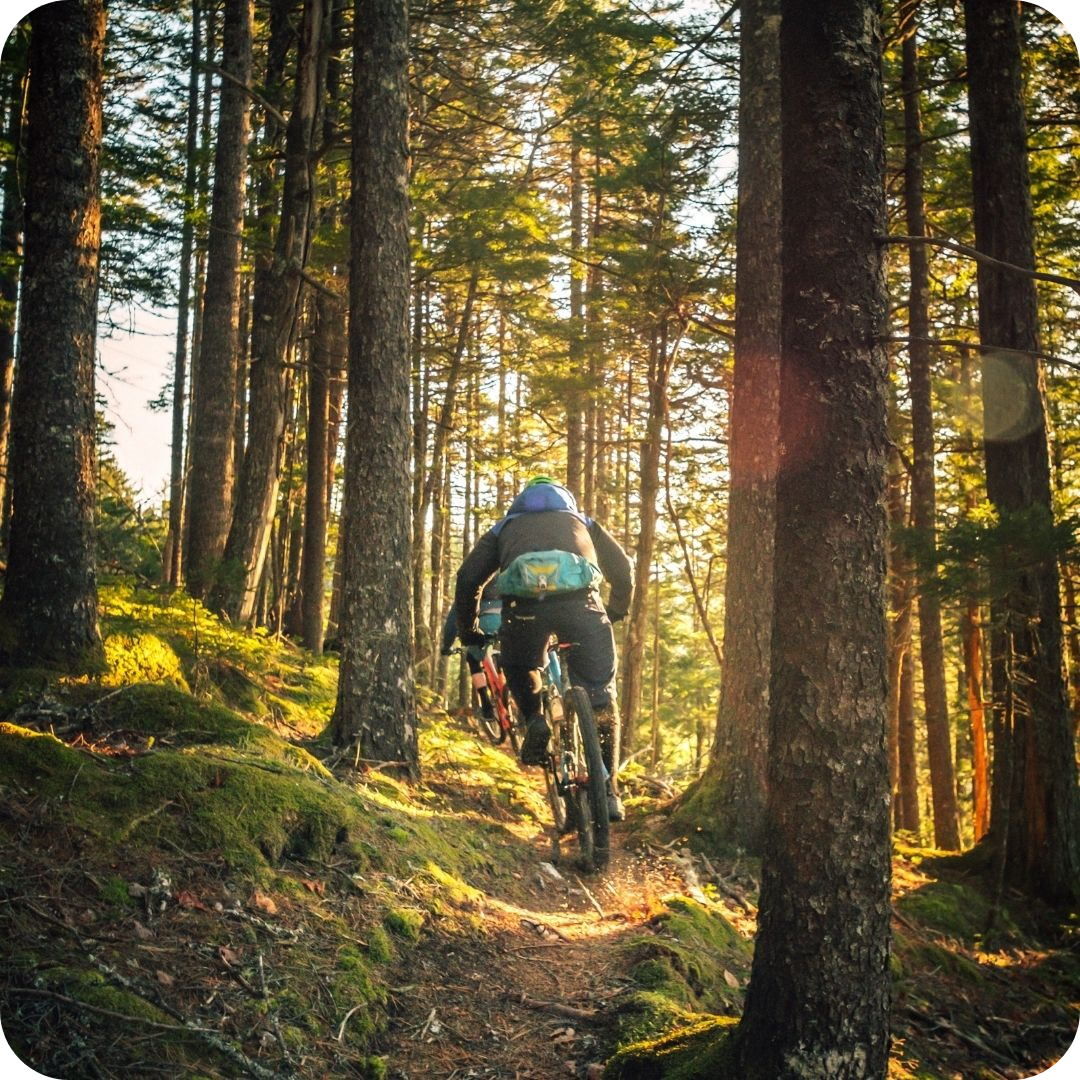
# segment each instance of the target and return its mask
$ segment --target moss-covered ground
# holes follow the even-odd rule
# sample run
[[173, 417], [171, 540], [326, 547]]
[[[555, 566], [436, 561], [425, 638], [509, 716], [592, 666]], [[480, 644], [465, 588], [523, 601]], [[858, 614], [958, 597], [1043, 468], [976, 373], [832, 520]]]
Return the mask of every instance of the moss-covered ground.
[[[421, 711], [422, 784], [410, 787], [379, 771], [334, 776], [324, 735], [334, 701], [336, 667], [268, 636], [233, 631], [188, 599], [112, 587], [102, 595], [108, 671], [96, 680], [63, 681], [43, 671], [0, 671], [0, 1008], [5, 1036], [21, 1057], [45, 1075], [60, 1077], [219, 1077], [554, 1078], [721, 1077], [750, 972], [758, 870], [752, 860], [705, 849], [701, 836], [680, 837], [646, 785], [626, 787], [630, 814], [608, 875], [584, 877], [567, 861], [554, 866], [542, 787], [507, 755], [434, 706]], [[1075, 1031], [1080, 989], [1073, 925], [1010, 894], [993, 901], [977, 865], [902, 846], [895, 859], [893, 1080], [1029, 1077], [1061, 1056]]]

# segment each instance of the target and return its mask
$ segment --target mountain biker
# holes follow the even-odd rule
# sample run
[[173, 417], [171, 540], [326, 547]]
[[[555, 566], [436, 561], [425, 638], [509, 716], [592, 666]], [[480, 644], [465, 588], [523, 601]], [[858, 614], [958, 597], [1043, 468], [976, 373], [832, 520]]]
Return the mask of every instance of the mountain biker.
[[[501, 623], [502, 601], [498, 594], [494, 577], [484, 587], [480, 600], [478, 619], [478, 628], [484, 639], [483, 643], [466, 645], [465, 658], [470, 671], [473, 686], [477, 693], [483, 716], [490, 721], [494, 716], [494, 707], [482, 667], [484, 655], [498, 635]], [[449, 657], [457, 632], [455, 605], [451, 605], [443, 627], [440, 654]]]
[[[527, 724], [520, 757], [525, 765], [544, 764], [551, 733], [542, 711], [541, 678], [550, 634], [569, 644], [568, 660], [573, 682], [586, 690], [595, 712], [605, 764], [612, 779], [617, 767], [619, 726], [614, 694], [616, 659], [612, 622], [626, 617], [633, 590], [633, 565], [624, 550], [600, 524], [579, 511], [573, 493], [546, 475], [532, 478], [511, 505], [506, 515], [480, 538], [462, 563], [456, 578], [455, 609], [457, 633], [464, 645], [479, 645], [483, 638], [477, 624], [481, 594], [494, 576], [503, 603], [500, 645], [502, 666], [510, 690]], [[623, 819], [623, 808], [614, 784], [609, 781], [609, 814], [614, 821]], [[607, 605], [602, 601], [598, 585], [605, 578], [611, 587]]]

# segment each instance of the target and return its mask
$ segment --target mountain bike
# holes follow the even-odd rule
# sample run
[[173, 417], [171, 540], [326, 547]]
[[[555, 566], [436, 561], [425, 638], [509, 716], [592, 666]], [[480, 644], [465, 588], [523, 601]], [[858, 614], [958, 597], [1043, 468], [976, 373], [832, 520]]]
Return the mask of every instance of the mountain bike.
[[571, 683], [559, 653], [571, 647], [552, 638], [548, 650], [548, 662], [543, 671], [543, 708], [551, 733], [549, 757], [544, 770], [548, 799], [551, 806], [555, 828], [553, 855], [558, 860], [560, 838], [574, 831], [577, 835], [580, 863], [585, 870], [603, 870], [608, 864], [610, 852], [609, 839], [610, 827], [607, 797], [608, 771], [604, 764], [593, 708], [584, 689]]
[[[495, 745], [500, 745], [508, 740], [516, 757], [519, 753], [519, 738], [517, 710], [507, 686], [505, 677], [500, 667], [494, 639], [490, 639], [480, 662], [481, 670], [472, 676], [472, 705], [473, 715], [481, 729]], [[483, 712], [479, 690], [486, 686], [492, 706], [492, 715], [488, 716]], [[463, 653], [467, 650], [459, 648], [452, 651]]]

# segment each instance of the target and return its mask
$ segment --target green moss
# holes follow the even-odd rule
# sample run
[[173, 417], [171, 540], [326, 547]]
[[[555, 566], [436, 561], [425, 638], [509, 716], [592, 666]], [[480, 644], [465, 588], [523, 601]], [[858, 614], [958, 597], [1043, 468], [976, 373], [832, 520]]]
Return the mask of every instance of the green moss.
[[104, 640], [106, 671], [100, 681], [103, 686], [116, 687], [140, 683], [170, 683], [186, 691], [188, 686], [181, 667], [181, 661], [171, 646], [156, 635], [147, 633], [118, 633], [107, 636]]
[[[907, 894], [897, 902], [897, 907], [906, 918], [928, 929], [960, 940], [969, 945], [977, 944], [989, 923], [991, 904], [979, 890], [969, 886], [945, 881], [935, 881]], [[1015, 925], [1005, 912], [1000, 912], [997, 920], [998, 932], [1007, 935], [1016, 931]]]
[[0, 785], [11, 785], [23, 787], [43, 796], [54, 796], [67, 791], [80, 768], [91, 763], [91, 759], [67, 746], [53, 735], [41, 733], [0, 721]]
[[337, 958], [337, 968], [340, 970], [354, 970], [364, 966], [364, 961], [362, 956], [358, 950], [352, 946], [344, 946], [339, 950]]
[[126, 907], [132, 903], [128, 885], [124, 880], [114, 875], [109, 877], [102, 885], [100, 892], [101, 898], [108, 903], [117, 907]]
[[748, 970], [752, 954], [751, 946], [731, 925], [717, 909], [685, 897], [674, 897], [668, 900], [667, 910], [661, 915], [659, 932], [652, 935], [635, 937], [623, 947], [635, 963], [632, 974], [643, 988], [663, 994], [678, 1005], [710, 1012], [725, 1013], [737, 1010], [741, 1003], [742, 990], [728, 983]]
[[395, 956], [395, 952], [391, 938], [385, 929], [380, 926], [372, 926], [367, 934], [367, 944], [368, 956], [374, 963], [383, 964], [391, 962]]
[[383, 918], [384, 925], [391, 933], [405, 941], [415, 942], [419, 939], [424, 920], [423, 913], [412, 909], [391, 909], [386, 912]]
[[733, 1070], [733, 1048], [731, 1036], [736, 1029], [737, 1021], [730, 1018], [707, 1017], [658, 1039], [639, 1042], [619, 1050], [607, 1063], [604, 1072], [604, 1080], [699, 1080], [703, 1077], [737, 1080]]
[[896, 978], [898, 966], [904, 976], [918, 980], [931, 979], [943, 974], [975, 986], [980, 985], [987, 977], [978, 963], [956, 950], [934, 942], [897, 935], [894, 941], [893, 951], [894, 963], [893, 971]]
[[633, 992], [623, 998], [616, 1014], [617, 1044], [623, 1046], [659, 1038], [676, 1029], [694, 1025], [702, 1019], [701, 1014], [691, 1011], [672, 999], [667, 986], [661, 983], [662, 991], [644, 990]]

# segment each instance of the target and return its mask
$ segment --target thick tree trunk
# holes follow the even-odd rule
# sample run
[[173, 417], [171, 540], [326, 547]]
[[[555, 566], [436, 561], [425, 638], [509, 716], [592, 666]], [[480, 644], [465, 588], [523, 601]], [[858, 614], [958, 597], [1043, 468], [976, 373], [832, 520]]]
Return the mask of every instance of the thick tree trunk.
[[[876, 5], [870, 0], [783, 0], [781, 34], [783, 181], [783, 322], [780, 393], [780, 424], [767, 814], [758, 933], [746, 1004], [736, 1043], [744, 1080], [860, 1080], [885, 1077], [888, 1059], [890, 840], [885, 722], [887, 709], [884, 490], [888, 452], [886, 359], [879, 344], [886, 307], [880, 246], [884, 213], [881, 42]], [[814, 169], [805, 167], [808, 146], [814, 146]]]
[[100, 175], [105, 8], [102, 0], [69, 0], [38, 8], [32, 16], [26, 186], [26, 224], [19, 354], [14, 392], [11, 461], [13, 507], [5, 588], [0, 606], [0, 649], [7, 663], [56, 667], [74, 673], [92, 670], [102, 663], [102, 645], [98, 627], [95, 557], [96, 456], [94, 374], [101, 228]]
[[412, 526], [409, 474], [409, 246], [407, 180], [407, 21], [405, 0], [357, 0], [355, 9], [352, 144], [351, 250], [348, 415], [343, 532], [345, 537], [339, 690], [331, 731], [336, 745], [351, 750], [351, 760], [383, 762], [414, 778], [419, 774], [414, 688], [410, 531]]
[[[1006, 757], [1010, 767], [1002, 776], [1008, 790], [994, 790], [990, 835], [1004, 850], [1006, 879], [1049, 901], [1072, 903], [1080, 894], [1080, 806], [1077, 801], [1077, 770], [1064, 681], [1059, 583], [1056, 559], [1052, 553], [1014, 578], [1005, 597], [992, 606], [996, 726], [1007, 746], [995, 739], [995, 755]], [[1037, 301], [1033, 279], [980, 261], [978, 265], [979, 325], [984, 354], [982, 379], [987, 496], [1000, 515], [1031, 515], [1048, 522], [1052, 515], [1044, 378], [1037, 356], [1039, 349]], [[976, 245], [984, 255], [1030, 269], [1034, 264], [1026, 127], [1022, 96], [1019, 6], [1012, 0], [968, 0], [965, 4]]]
[[251, 82], [252, 0], [225, 0], [222, 67], [227, 74], [221, 85], [201, 348], [193, 397], [187, 533], [185, 546], [185, 579], [192, 594], [203, 599], [212, 585], [223, 554], [230, 524], [234, 488], [236, 387], [240, 351], [240, 268], [247, 147], [249, 130], [247, 85]]

